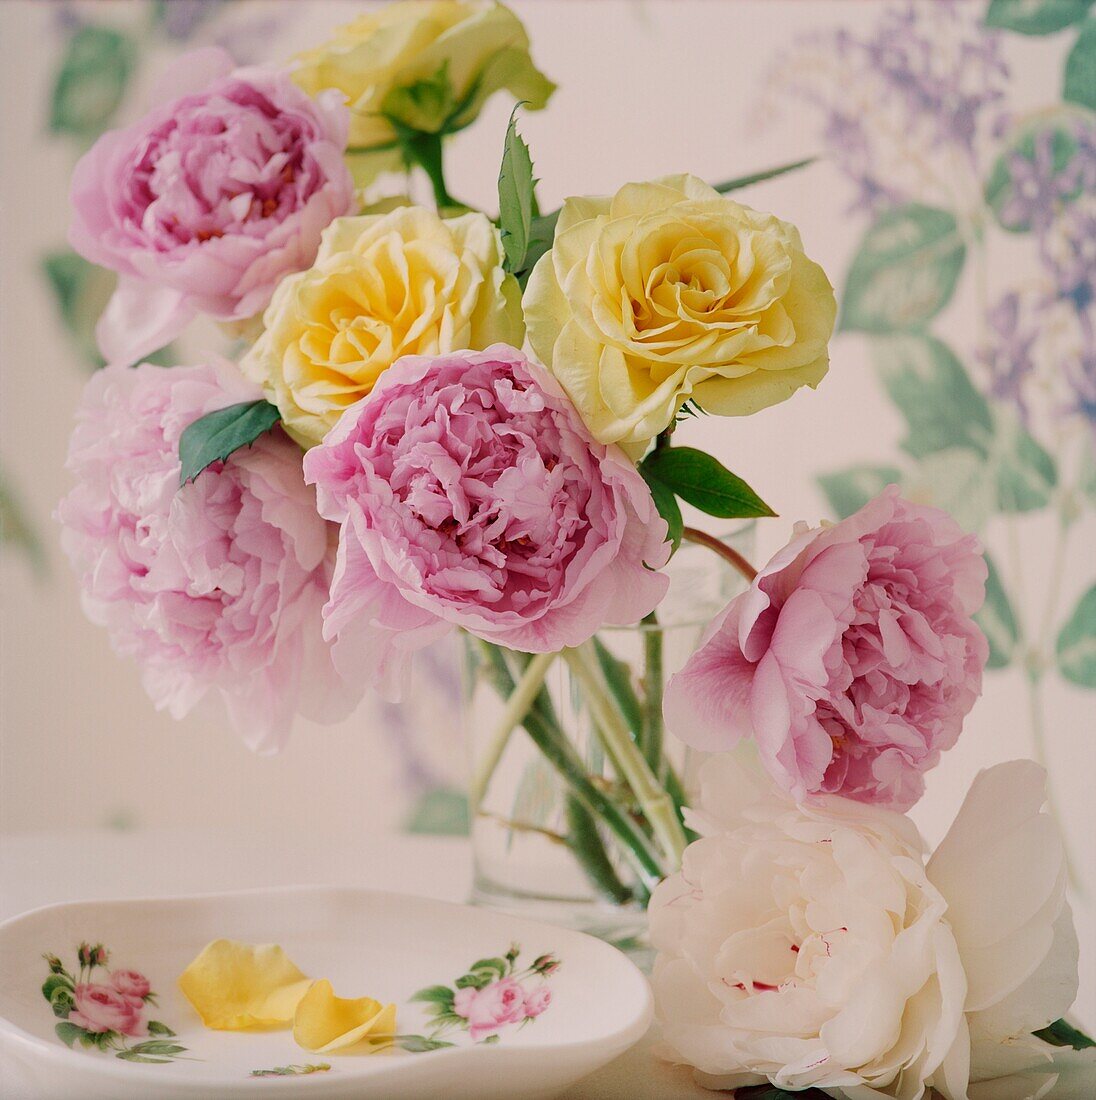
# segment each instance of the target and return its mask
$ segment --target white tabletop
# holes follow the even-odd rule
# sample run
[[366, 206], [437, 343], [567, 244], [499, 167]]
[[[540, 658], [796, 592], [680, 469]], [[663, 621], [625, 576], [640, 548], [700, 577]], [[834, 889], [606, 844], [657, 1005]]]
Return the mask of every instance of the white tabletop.
[[[55, 831], [0, 837], [0, 919], [55, 902], [202, 893], [299, 884], [320, 884], [368, 887], [457, 901], [466, 900], [471, 874], [471, 853], [467, 840], [363, 833], [328, 839], [318, 848], [311, 832], [290, 821], [275, 835], [244, 835], [207, 829]], [[697, 1086], [686, 1069], [665, 1064], [650, 1052], [654, 1037], [650, 1034], [637, 1047], [565, 1094], [565, 1100], [693, 1100], [717, 1095]], [[1052, 1100], [1091, 1100], [1096, 1094], [1096, 1065], [1068, 1066]]]

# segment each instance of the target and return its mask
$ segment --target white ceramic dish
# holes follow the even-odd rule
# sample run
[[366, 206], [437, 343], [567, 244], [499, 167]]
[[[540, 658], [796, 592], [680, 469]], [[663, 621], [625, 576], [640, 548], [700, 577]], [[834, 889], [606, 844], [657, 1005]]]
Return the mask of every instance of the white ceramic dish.
[[[21, 915], [0, 926], [0, 1096], [15, 1098], [100, 1100], [252, 1097], [287, 1092], [319, 1098], [530, 1100], [552, 1097], [627, 1050], [645, 1033], [651, 1018], [650, 990], [642, 974], [620, 952], [589, 936], [498, 913], [413, 897], [348, 889], [304, 888], [213, 896], [55, 905]], [[220, 938], [281, 945], [306, 975], [329, 978], [341, 997], [369, 996], [397, 1003], [399, 1033], [432, 1035], [430, 1006], [409, 999], [425, 986], [454, 986], [477, 960], [502, 960], [514, 945], [521, 952], [509, 968], [537, 1016], [499, 1025], [495, 1039], [475, 1041], [466, 1025], [452, 1022], [443, 1037], [455, 1045], [423, 1052], [311, 1054], [295, 1045], [290, 1031], [222, 1032], [206, 1029], [176, 986], [176, 978], [207, 942]], [[127, 990], [141, 1022], [131, 1027], [125, 1006], [111, 999], [83, 1015], [66, 1004], [64, 974], [51, 984], [57, 1005], [42, 995], [53, 957], [77, 979], [79, 944], [104, 945], [107, 963], [92, 972], [90, 981]], [[92, 1025], [113, 1021], [142, 1034], [115, 1037], [86, 1049], [81, 1028], [97, 1013]], [[306, 1074], [256, 1076], [254, 1072], [307, 1064], [331, 1067]], [[125, 969], [146, 976], [157, 1003], [142, 1002], [140, 981], [117, 974]], [[529, 969], [545, 955], [560, 963], [546, 975]], [[176, 1033], [144, 1031], [150, 1018]]]

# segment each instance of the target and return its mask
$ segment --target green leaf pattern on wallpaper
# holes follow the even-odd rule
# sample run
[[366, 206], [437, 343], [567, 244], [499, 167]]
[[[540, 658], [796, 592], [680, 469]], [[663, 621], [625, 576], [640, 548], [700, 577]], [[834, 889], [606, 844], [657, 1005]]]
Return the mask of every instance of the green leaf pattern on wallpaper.
[[[990, 668], [1022, 667], [1038, 712], [1038, 683], [1054, 668], [1073, 685], [1096, 689], [1096, 585], [1079, 598], [1061, 587], [1061, 572], [1079, 515], [1096, 504], [1096, 280], [1091, 257], [1096, 221], [1096, 25], [1092, 0], [993, 0], [977, 14], [977, 6], [879, 5], [873, 19], [802, 48], [835, 58], [828, 87], [822, 78], [791, 80], [789, 87], [821, 115], [826, 152], [855, 188], [854, 211], [864, 225], [843, 284], [840, 330], [866, 342], [876, 379], [904, 423], [897, 462], [869, 449], [864, 463], [820, 474], [818, 484], [834, 513], [846, 517], [889, 482], [899, 483], [908, 496], [950, 510], [964, 527], [981, 533], [991, 549], [985, 604], [978, 619], [990, 643]], [[1015, 36], [1061, 35], [1062, 85], [1045, 89], [1048, 102], [1034, 110], [1015, 110], [1009, 102], [1010, 70], [1030, 47]], [[1036, 583], [1024, 583], [1019, 524], [1039, 524], [1046, 567]], [[953, 43], [946, 55], [933, 47], [945, 36]], [[868, 105], [854, 115], [848, 104]]]

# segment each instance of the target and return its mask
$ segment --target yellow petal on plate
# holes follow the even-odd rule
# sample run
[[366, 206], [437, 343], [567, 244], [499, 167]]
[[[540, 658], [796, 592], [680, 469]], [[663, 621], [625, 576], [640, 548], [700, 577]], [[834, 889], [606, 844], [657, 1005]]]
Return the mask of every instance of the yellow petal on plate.
[[288, 959], [282, 948], [276, 945], [252, 945], [222, 939], [209, 943], [179, 977], [179, 987], [209, 1028], [232, 1030], [284, 1026], [293, 1021], [295, 1010], [313, 982]]
[[326, 979], [315, 982], [298, 1005], [293, 1025], [293, 1038], [301, 1047], [314, 1052], [325, 1053], [366, 1042], [377, 1048], [388, 1045], [395, 1035], [396, 1008], [394, 1004], [384, 1005], [371, 998], [345, 999], [335, 996], [331, 983]]

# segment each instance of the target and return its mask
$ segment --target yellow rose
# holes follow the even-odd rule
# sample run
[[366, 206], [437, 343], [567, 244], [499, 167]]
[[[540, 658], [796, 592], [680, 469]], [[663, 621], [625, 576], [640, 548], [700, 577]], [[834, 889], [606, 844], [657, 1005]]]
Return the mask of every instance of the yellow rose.
[[562, 209], [552, 250], [539, 260], [529, 280], [523, 301], [531, 347], [561, 382], [595, 436], [602, 442], [620, 442], [634, 453], [671, 423], [688, 398], [709, 413], [746, 415], [786, 399], [802, 385], [816, 386], [828, 369], [827, 345], [837, 313], [833, 289], [821, 268], [805, 256], [798, 231], [789, 224], [728, 199], [695, 177], [680, 176], [623, 187], [613, 198], [568, 198]]
[[498, 341], [521, 347], [524, 332], [518, 287], [513, 277], [503, 272], [500, 233], [485, 215], [473, 212], [446, 221], [422, 207], [402, 207], [383, 215], [337, 218], [324, 233], [314, 267], [281, 280], [263, 317], [265, 331], [241, 363], [244, 373], [264, 386], [269, 399], [279, 408], [286, 430], [305, 447], [318, 443], [348, 406], [370, 392], [381, 373], [399, 357], [410, 354], [435, 355], [463, 349], [482, 350]]
[[367, 13], [337, 30], [331, 41], [298, 55], [294, 79], [311, 96], [326, 88], [337, 88], [346, 95], [351, 109], [350, 146], [358, 148], [392, 147], [397, 135], [390, 118], [411, 129], [432, 133], [459, 129], [473, 121], [490, 95], [504, 88], [535, 110], [544, 107], [555, 86], [535, 66], [530, 56], [528, 35], [518, 18], [502, 4], [480, 0], [404, 0]]

